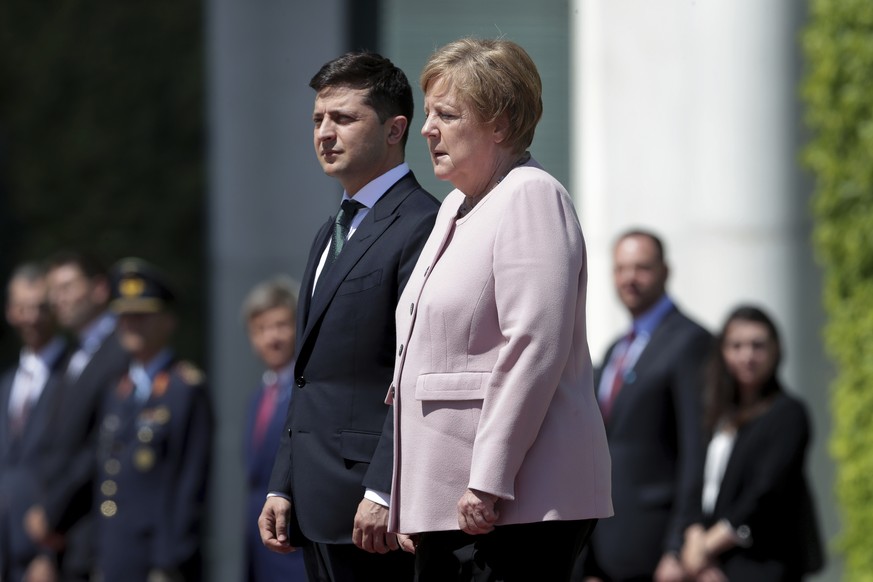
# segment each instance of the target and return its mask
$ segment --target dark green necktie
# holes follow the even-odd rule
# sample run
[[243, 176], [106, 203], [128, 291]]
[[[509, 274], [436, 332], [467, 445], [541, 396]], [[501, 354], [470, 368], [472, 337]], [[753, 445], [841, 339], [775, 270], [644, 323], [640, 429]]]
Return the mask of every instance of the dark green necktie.
[[349, 232], [351, 223], [355, 215], [359, 209], [364, 207], [364, 205], [354, 200], [349, 199], [342, 202], [341, 209], [338, 213], [335, 220], [333, 231], [328, 252], [322, 272], [326, 271], [333, 263], [337, 259], [345, 245]]

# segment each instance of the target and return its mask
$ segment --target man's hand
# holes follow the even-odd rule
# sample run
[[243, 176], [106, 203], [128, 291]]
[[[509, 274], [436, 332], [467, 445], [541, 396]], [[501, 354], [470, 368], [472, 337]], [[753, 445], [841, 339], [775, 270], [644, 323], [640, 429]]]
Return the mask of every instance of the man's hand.
[[36, 557], [30, 562], [23, 578], [24, 582], [57, 582], [58, 578], [58, 574], [57, 569], [52, 559], [45, 555], [41, 555]]
[[47, 517], [43, 508], [39, 504], [29, 508], [25, 514], [24, 519], [24, 529], [34, 543], [40, 544], [45, 540], [49, 533], [49, 527]]
[[292, 503], [288, 500], [279, 496], [269, 496], [266, 500], [258, 521], [259, 530], [263, 544], [270, 550], [282, 554], [289, 554], [297, 549], [290, 544], [288, 537], [288, 528], [291, 517]]
[[172, 569], [151, 569], [147, 576], [146, 582], [184, 582], [184, 578], [178, 570]]
[[499, 498], [495, 495], [485, 492], [467, 489], [457, 504], [458, 514], [458, 522], [461, 530], [471, 535], [484, 534], [493, 530], [499, 514], [495, 506]]
[[700, 524], [694, 524], [686, 529], [684, 538], [684, 542], [681, 553], [681, 563], [688, 576], [694, 579], [710, 564], [705, 549], [705, 530]]
[[696, 581], [699, 582], [729, 582], [725, 574], [716, 566], [708, 566], [697, 576]]
[[685, 571], [680, 562], [674, 554], [665, 554], [661, 559], [655, 571], [654, 578], [654, 582], [682, 582], [686, 580]]
[[387, 532], [388, 518], [388, 508], [365, 498], [359, 504], [355, 517], [352, 540], [357, 547], [368, 552], [384, 554], [390, 551], [397, 550], [400, 546], [396, 534]]
[[28, 537], [35, 543], [45, 548], [55, 551], [59, 551], [63, 549], [65, 541], [63, 536], [50, 530], [47, 516], [42, 506], [36, 505], [28, 509], [24, 516], [23, 525]]

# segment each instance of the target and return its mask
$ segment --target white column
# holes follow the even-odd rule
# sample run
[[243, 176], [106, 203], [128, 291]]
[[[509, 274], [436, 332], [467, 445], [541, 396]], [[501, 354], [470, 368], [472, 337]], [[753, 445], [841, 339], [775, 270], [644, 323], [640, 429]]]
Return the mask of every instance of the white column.
[[[600, 359], [609, 341], [629, 322], [615, 295], [611, 280], [611, 251], [615, 236], [629, 227], [647, 227], [663, 235], [671, 268], [669, 291], [685, 311], [716, 332], [730, 309], [742, 302], [758, 303], [776, 318], [787, 354], [782, 376], [790, 388], [801, 394], [810, 407], [816, 432], [810, 461], [821, 513], [829, 536], [838, 529], [831, 491], [832, 469], [826, 450], [829, 424], [826, 387], [832, 375], [821, 345], [820, 277], [811, 255], [809, 205], [810, 186], [797, 160], [803, 141], [798, 85], [801, 77], [801, 54], [797, 39], [805, 17], [805, 4], [787, 0], [571, 0], [572, 27], [573, 186], [590, 254], [589, 330], [594, 358]], [[832, 567], [820, 579], [835, 579], [837, 567]]]

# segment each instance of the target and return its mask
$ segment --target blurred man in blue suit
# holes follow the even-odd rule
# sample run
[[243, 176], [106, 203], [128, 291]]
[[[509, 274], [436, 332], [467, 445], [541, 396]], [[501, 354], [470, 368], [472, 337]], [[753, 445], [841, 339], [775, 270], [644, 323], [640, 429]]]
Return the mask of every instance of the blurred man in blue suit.
[[244, 446], [247, 489], [245, 523], [246, 577], [247, 582], [266, 582], [277, 580], [284, 582], [306, 582], [302, 553], [279, 554], [269, 551], [262, 543], [257, 523], [267, 492], [273, 465], [292, 396], [293, 372], [296, 329], [297, 284], [288, 277], [278, 276], [255, 286], [247, 295], [242, 305], [242, 314], [253, 351], [266, 367], [260, 386], [251, 396], [246, 426]]

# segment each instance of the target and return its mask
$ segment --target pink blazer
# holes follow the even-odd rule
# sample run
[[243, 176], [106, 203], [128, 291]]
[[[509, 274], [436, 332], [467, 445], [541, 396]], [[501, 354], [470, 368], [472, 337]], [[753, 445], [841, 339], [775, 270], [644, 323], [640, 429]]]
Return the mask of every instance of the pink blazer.
[[570, 198], [563, 186], [532, 160], [512, 171], [463, 219], [454, 219], [464, 195], [456, 189], [445, 199], [432, 232], [401, 297], [396, 312], [398, 347], [394, 378], [387, 400], [395, 405], [395, 453], [390, 524], [392, 531], [407, 533], [458, 529], [456, 503], [468, 487], [498, 495], [499, 525], [612, 516], [610, 462], [603, 422], [596, 401], [586, 331], [586, 252], [579, 222]]

